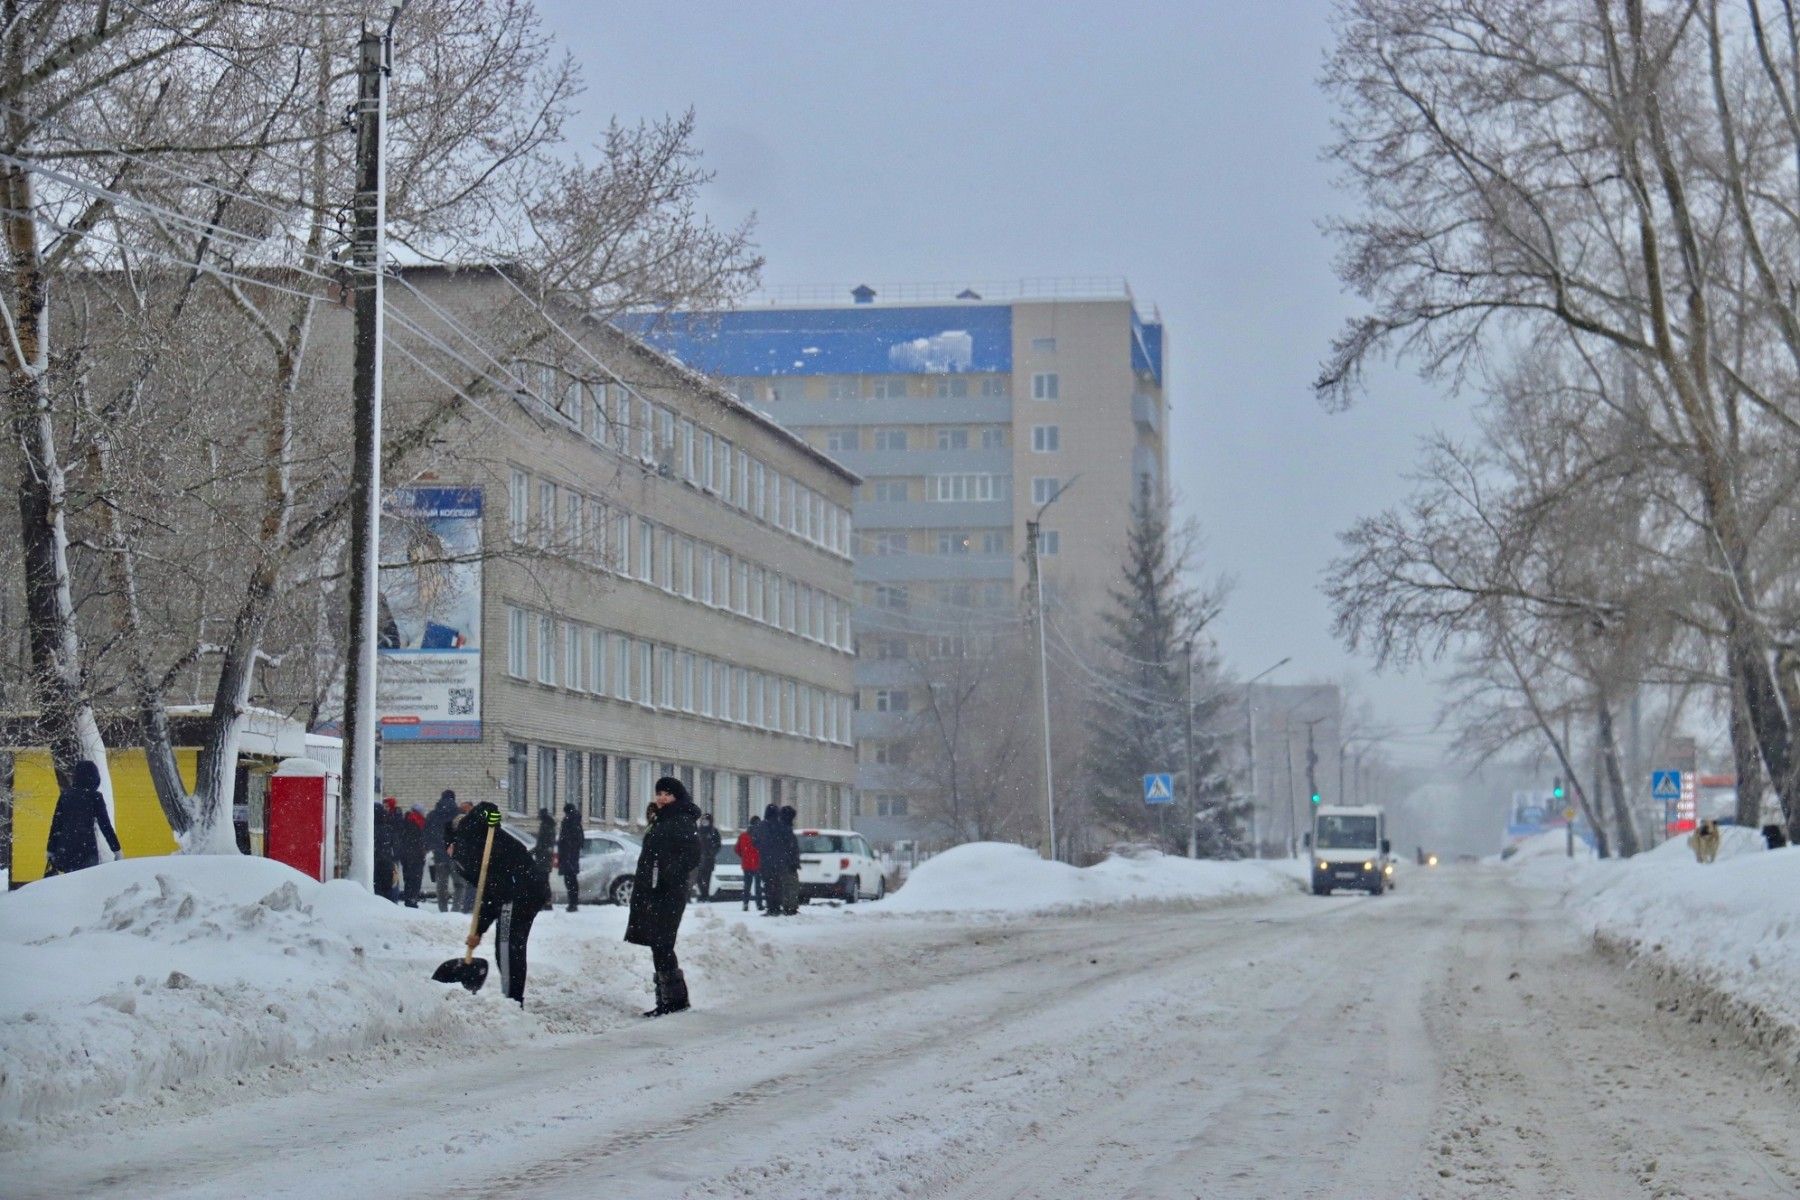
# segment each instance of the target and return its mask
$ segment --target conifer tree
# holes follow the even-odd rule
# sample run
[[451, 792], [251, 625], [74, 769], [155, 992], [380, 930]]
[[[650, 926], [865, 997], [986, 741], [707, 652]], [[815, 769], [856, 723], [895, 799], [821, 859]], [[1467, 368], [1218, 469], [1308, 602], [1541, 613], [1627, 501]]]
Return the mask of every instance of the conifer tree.
[[[1146, 805], [1141, 781], [1144, 774], [1166, 772], [1179, 776], [1184, 769], [1185, 656], [1220, 608], [1221, 590], [1199, 591], [1185, 580], [1196, 539], [1191, 526], [1171, 530], [1163, 500], [1145, 485], [1136, 497], [1121, 580], [1109, 590], [1110, 607], [1102, 616], [1106, 663], [1089, 683], [1092, 735], [1085, 765], [1093, 816], [1113, 837], [1154, 843], [1169, 852], [1186, 853], [1186, 792], [1179, 786], [1175, 805]], [[1207, 780], [1217, 778], [1217, 756], [1210, 739], [1195, 737], [1195, 774], [1201, 778], [1200, 812], [1209, 812]], [[1196, 734], [1216, 702], [1196, 712]], [[1196, 674], [1194, 694], [1198, 702], [1206, 687], [1203, 675]]]

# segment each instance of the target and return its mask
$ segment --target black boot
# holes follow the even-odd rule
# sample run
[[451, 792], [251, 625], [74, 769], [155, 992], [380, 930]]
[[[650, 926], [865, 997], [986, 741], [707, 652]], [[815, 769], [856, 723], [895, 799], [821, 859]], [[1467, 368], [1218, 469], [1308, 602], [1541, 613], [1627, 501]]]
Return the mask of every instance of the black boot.
[[667, 1010], [667, 988], [665, 975], [660, 972], [654, 973], [655, 1007], [642, 1013], [643, 1017], [649, 1018], [664, 1015]]
[[578, 911], [578, 896], [579, 888], [578, 883], [571, 882], [568, 889], [569, 893], [569, 897], [567, 911], [573, 913]]
[[666, 983], [663, 1010], [664, 1015], [688, 1010], [690, 1006], [687, 986], [683, 972], [678, 969], [669, 973]]

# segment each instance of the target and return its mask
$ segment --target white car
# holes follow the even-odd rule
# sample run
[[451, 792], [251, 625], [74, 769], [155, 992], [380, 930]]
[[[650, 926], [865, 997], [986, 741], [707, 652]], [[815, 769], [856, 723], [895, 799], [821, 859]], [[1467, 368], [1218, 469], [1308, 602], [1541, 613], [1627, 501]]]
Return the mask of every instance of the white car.
[[882, 899], [886, 894], [885, 874], [882, 863], [861, 835], [851, 830], [804, 829], [796, 831], [800, 854], [799, 874], [799, 895], [802, 902], [814, 898], [831, 898], [853, 903], [859, 899]]
[[744, 888], [744, 876], [742, 864], [735, 847], [735, 838], [723, 841], [716, 854], [714, 867], [711, 877], [711, 894], [701, 899], [712, 900], [729, 898], [736, 899], [741, 898]]

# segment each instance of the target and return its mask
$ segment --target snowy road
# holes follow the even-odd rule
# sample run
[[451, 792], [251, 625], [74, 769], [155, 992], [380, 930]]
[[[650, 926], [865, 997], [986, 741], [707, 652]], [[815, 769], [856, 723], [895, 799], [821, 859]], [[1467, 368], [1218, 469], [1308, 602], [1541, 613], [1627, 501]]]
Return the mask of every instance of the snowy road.
[[332, 1067], [277, 1094], [199, 1113], [47, 1135], [0, 1154], [7, 1197], [579, 1197], [1340, 1197], [1779, 1197], [1800, 1195], [1800, 1155], [1790, 1134], [1796, 1095], [1711, 1028], [1661, 1010], [1634, 980], [1578, 943], [1548, 897], [1473, 868], [1417, 878], [1388, 898], [1291, 896], [1200, 911], [1130, 910], [979, 925], [900, 919], [845, 923], [842, 979], [850, 984], [860, 955], [881, 968], [881, 990], [778, 996], [591, 1036], [546, 1039], [533, 1050], [416, 1063], [374, 1055], [357, 1075]]

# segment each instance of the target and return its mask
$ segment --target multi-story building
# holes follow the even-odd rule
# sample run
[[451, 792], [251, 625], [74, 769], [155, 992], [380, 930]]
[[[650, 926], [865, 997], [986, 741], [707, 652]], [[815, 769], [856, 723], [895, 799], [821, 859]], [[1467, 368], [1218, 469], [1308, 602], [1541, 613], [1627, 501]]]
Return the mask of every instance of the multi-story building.
[[1085, 280], [1006, 286], [858, 288], [829, 296], [796, 295], [730, 312], [686, 315], [641, 326], [647, 337], [865, 478], [856, 496], [858, 827], [880, 840], [931, 834], [911, 823], [919, 774], [901, 758], [901, 739], [917, 708], [918, 660], [933, 658], [968, 633], [993, 629], [1014, 618], [1025, 576], [1025, 523], [1063, 489], [1070, 489], [1043, 517], [1040, 547], [1045, 586], [1065, 613], [1091, 612], [1120, 573], [1133, 498], [1142, 493], [1165, 505], [1167, 456], [1164, 333], [1159, 316], [1142, 314], [1123, 280]]
[[408, 271], [409, 290], [391, 289], [389, 400], [400, 411], [432, 400], [473, 365], [503, 376], [484, 398], [472, 396], [446, 449], [396, 492], [384, 538], [386, 560], [408, 559], [418, 567], [383, 573], [385, 651], [380, 668], [384, 790], [406, 803], [430, 803], [448, 786], [465, 799], [493, 798], [519, 816], [576, 804], [590, 822], [640, 822], [657, 776], [679, 775], [724, 828], [740, 828], [767, 803], [795, 804], [803, 824], [841, 824], [853, 777], [851, 505], [856, 476], [807, 442], [663, 355], [609, 328], [570, 321], [518, 362], [484, 364], [480, 352], [455, 340], [509, 300], [509, 285], [495, 273]]

